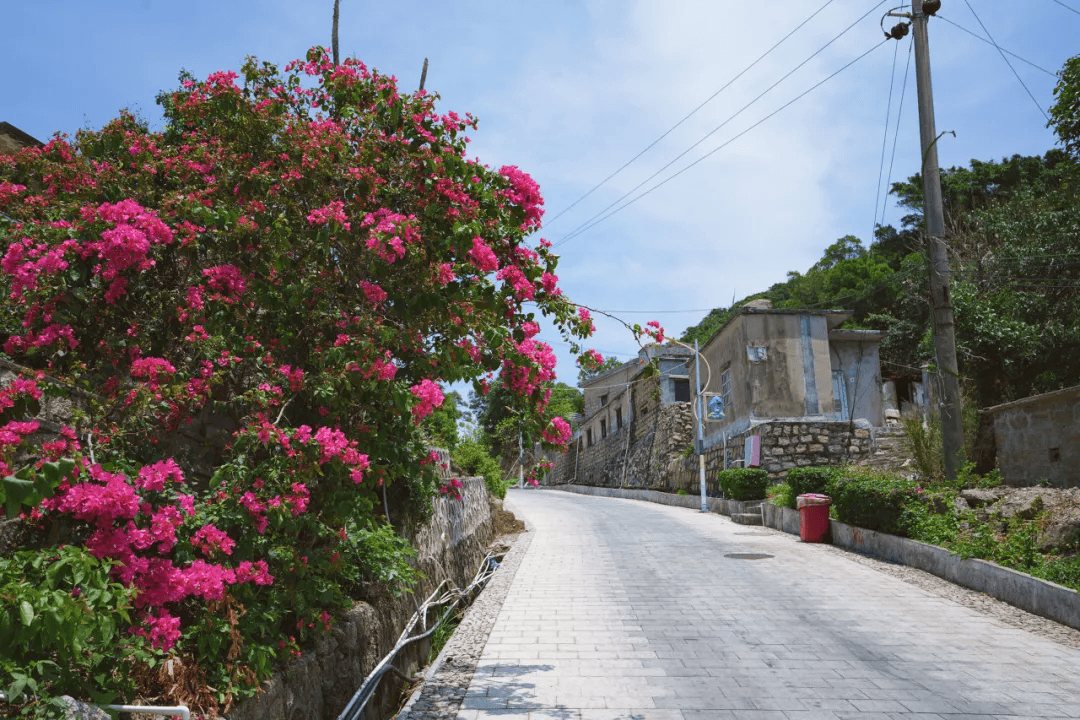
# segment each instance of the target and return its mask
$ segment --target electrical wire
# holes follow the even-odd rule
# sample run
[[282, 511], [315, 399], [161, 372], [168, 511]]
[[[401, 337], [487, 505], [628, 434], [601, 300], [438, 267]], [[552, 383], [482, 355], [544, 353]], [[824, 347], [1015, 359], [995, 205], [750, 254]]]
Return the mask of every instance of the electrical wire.
[[998, 46], [993, 42], [954, 22], [943, 16], [939, 13], [933, 17], [943, 20], [949, 24], [985, 43], [993, 45], [1003, 52], [1008, 54], [1021, 61], [1051, 76], [1056, 77], [1056, 73], [1046, 69], [1018, 55]]
[[883, 134], [881, 157], [877, 182], [877, 186], [875, 196], [874, 215], [871, 237], [872, 239], [878, 223], [876, 208], [877, 199], [880, 197], [882, 176], [884, 173], [884, 166], [889, 126], [891, 118], [891, 106], [895, 84], [896, 64], [900, 44], [897, 42], [894, 49], [894, 54], [892, 66], [890, 74], [890, 84], [887, 104], [885, 128]]
[[1015, 76], [1036, 106], [1049, 122], [1049, 117], [1038, 102], [1006, 56], [1002, 48], [996, 42], [973, 8], [968, 0], [963, 0], [982, 28], [985, 33]]
[[603, 311], [613, 314], [672, 314], [696, 312], [711, 312], [714, 308], [706, 308], [704, 309], [668, 310], [617, 310]]
[[835, 0], [828, 1], [759, 57], [681, 119], [636, 155], [584, 194], [545, 223], [545, 227], [551, 224], [617, 175], [651, 149], [735, 82], [775, 50], [795, 33], [830, 5]]
[[[555, 243], [554, 248], [582, 234], [673, 180], [685, 172], [753, 130], [864, 58], [883, 45], [889, 40], [884, 39], [827, 77], [728, 140], [642, 193], [604, 215], [599, 215], [620, 202], [641, 186], [644, 182], [624, 195], [577, 229]], [[649, 178], [656, 177], [659, 172]]]
[[1076, 14], [1080, 15], [1080, 11], [1077, 10], [1067, 5], [1059, 0], [1052, 0], [1055, 2], [1065, 8]]
[[906, 93], [906, 87], [912, 63], [914, 42], [913, 39], [909, 42], [909, 49], [907, 63], [905, 67], [905, 74], [901, 92], [896, 125], [894, 129], [894, 139], [888, 174], [886, 181], [886, 191], [883, 200], [881, 219], [883, 225], [887, 207], [889, 194], [889, 188], [891, 184], [891, 176], [894, 168], [898, 139], [899, 130]]
[[[856, 20], [837, 35], [745, 105], [703, 136], [697, 141], [666, 164], [573, 230], [552, 245], [558, 247], [589, 228], [592, 222], [649, 182], [675, 163], [756, 103], [775, 88], [835, 42], [887, 1], [882, 0], [876, 6]], [[761, 122], [760, 121], [749, 129], [751, 129]], [[784, 110], [787, 105], [780, 107]], [[735, 137], [739, 137], [747, 131]], [[765, 119], [773, 116], [769, 115]], [[694, 163], [687, 167], [692, 167]], [[681, 173], [676, 173], [674, 177]], [[648, 194], [651, 190], [643, 194]]]

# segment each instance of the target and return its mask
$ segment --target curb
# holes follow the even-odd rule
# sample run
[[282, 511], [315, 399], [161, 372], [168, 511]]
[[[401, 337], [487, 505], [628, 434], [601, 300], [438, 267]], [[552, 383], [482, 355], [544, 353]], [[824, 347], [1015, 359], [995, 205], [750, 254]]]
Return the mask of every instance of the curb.
[[[829, 520], [833, 546], [881, 558], [888, 561], [921, 570], [963, 587], [985, 594], [1028, 612], [1080, 630], [1080, 593], [1052, 582], [976, 558], [964, 559], [944, 548], [909, 539], [860, 528], [835, 520]], [[799, 535], [799, 511], [767, 504], [763, 508], [765, 526], [791, 534]]]
[[460, 624], [437, 657], [424, 672], [420, 686], [413, 691], [403, 708], [394, 716], [396, 720], [451, 720], [455, 718], [473, 677], [478, 662], [523, 558], [531, 543], [535, 527], [519, 516], [525, 522], [526, 532], [519, 534], [496, 571], [474, 603], [467, 609]]

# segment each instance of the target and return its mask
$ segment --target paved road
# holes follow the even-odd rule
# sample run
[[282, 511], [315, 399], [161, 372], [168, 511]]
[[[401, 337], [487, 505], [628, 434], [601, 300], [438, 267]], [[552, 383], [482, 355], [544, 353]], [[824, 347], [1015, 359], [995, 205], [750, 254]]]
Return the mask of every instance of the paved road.
[[1023, 718], [1080, 718], [1080, 652], [1030, 634], [790, 536], [734, 524], [726, 517], [636, 501], [592, 497], [553, 491], [512, 491], [508, 502], [536, 531], [494, 626], [458, 718], [556, 718], [564, 720], [832, 720], [999, 720]]

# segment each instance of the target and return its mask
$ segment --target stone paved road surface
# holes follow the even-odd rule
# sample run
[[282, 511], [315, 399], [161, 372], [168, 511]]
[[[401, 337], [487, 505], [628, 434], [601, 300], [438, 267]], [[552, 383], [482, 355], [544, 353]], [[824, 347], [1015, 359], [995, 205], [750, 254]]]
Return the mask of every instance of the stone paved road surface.
[[998, 720], [1024, 718], [1080, 718], [1080, 651], [1040, 638], [790, 536], [734, 524], [723, 516], [635, 501], [582, 496], [554, 491], [512, 491], [510, 502], [535, 528], [535, 534], [496, 621], [458, 716], [462, 720], [503, 717], [578, 720], [834, 720]]

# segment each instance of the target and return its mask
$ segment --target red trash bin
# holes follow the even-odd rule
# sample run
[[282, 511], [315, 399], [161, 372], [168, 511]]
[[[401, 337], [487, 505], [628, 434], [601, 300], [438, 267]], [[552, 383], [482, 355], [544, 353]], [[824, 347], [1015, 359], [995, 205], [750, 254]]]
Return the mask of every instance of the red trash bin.
[[831, 504], [831, 499], [828, 495], [816, 494], [805, 494], [797, 497], [797, 507], [800, 512], [800, 537], [803, 542], [816, 543], [823, 542], [829, 530], [829, 508]]

